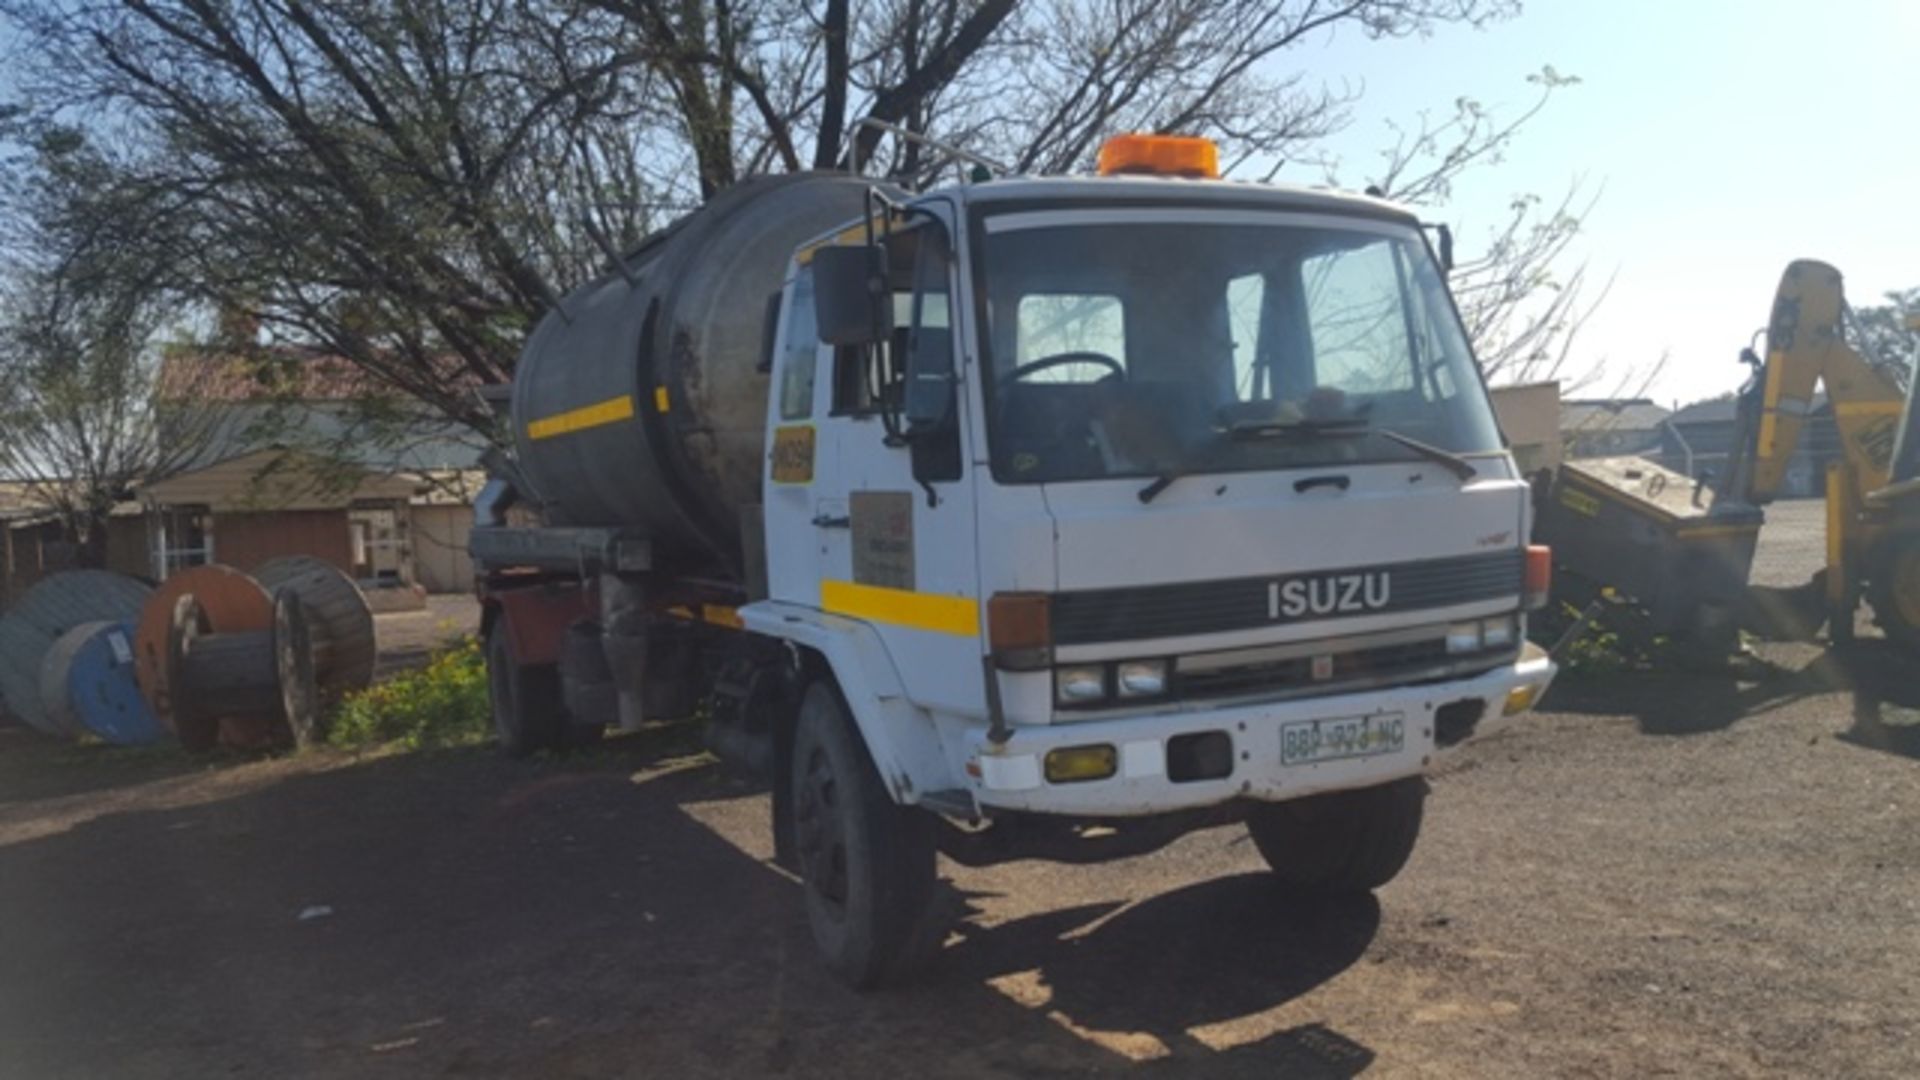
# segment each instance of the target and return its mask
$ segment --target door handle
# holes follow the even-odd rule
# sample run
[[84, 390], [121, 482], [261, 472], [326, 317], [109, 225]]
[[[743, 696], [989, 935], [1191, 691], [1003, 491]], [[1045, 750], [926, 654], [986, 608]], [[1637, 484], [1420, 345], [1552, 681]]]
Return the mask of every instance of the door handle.
[[1296, 493], [1303, 493], [1321, 487], [1331, 487], [1344, 493], [1350, 487], [1351, 481], [1347, 475], [1323, 475], [1304, 478], [1296, 481], [1293, 486]]
[[821, 528], [850, 528], [851, 524], [850, 515], [831, 515], [822, 513], [812, 517], [812, 524]]

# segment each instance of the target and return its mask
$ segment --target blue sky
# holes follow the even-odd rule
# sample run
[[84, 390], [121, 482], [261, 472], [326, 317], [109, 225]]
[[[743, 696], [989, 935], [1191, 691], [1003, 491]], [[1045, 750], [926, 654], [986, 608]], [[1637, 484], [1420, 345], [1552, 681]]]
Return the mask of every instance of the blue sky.
[[1392, 136], [1383, 123], [1428, 109], [1444, 115], [1459, 94], [1518, 109], [1532, 98], [1526, 76], [1546, 63], [1580, 79], [1523, 131], [1503, 163], [1460, 184], [1447, 216], [1469, 238], [1498, 217], [1516, 192], [1558, 196], [1576, 176], [1605, 189], [1576, 253], [1616, 285], [1585, 330], [1571, 367], [1607, 366], [1594, 391], [1608, 391], [1631, 369], [1647, 371], [1664, 351], [1670, 357], [1648, 392], [1668, 405], [1734, 389], [1743, 378], [1735, 353], [1764, 322], [1781, 270], [1793, 257], [1823, 258], [1844, 272], [1850, 301], [1865, 307], [1887, 290], [1920, 285], [1920, 126], [1914, 111], [1920, 76], [1920, 5], [1908, 0], [1841, 0], [1815, 5], [1719, 0], [1530, 0], [1521, 16], [1483, 31], [1446, 27], [1428, 38], [1374, 43], [1352, 33], [1288, 57], [1366, 86], [1354, 125], [1334, 142], [1348, 167], [1341, 180], [1354, 185]]

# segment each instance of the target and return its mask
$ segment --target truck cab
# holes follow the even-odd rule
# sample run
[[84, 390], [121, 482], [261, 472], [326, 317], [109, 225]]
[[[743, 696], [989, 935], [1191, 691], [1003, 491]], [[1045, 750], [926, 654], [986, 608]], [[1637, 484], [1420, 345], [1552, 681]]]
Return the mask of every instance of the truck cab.
[[[773, 632], [802, 623], [864, 638], [898, 683], [852, 707], [891, 796], [982, 814], [1002, 810], [1105, 816], [1153, 815], [1241, 798], [1277, 800], [1415, 776], [1439, 754], [1505, 723], [1545, 689], [1551, 663], [1523, 653], [1529, 490], [1506, 450], [1438, 264], [1413, 216], [1375, 199], [1185, 177], [1112, 175], [1095, 179], [1011, 179], [929, 193], [803, 248], [789, 268], [769, 405], [765, 516], [769, 599], [740, 609], [745, 624]], [[887, 294], [850, 321], [823, 291], [860, 292], [878, 266]]]

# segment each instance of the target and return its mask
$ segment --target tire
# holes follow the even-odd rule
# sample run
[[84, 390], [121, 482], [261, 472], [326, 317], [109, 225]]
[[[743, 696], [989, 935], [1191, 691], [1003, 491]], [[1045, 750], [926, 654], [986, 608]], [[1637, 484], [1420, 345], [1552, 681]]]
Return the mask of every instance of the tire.
[[497, 745], [506, 757], [518, 759], [558, 746], [566, 723], [557, 668], [552, 665], [521, 665], [514, 658], [504, 621], [496, 621], [488, 636], [487, 659], [490, 704]]
[[1372, 890], [1392, 880], [1407, 863], [1419, 834], [1428, 787], [1424, 777], [1411, 777], [1375, 787], [1326, 794], [1256, 807], [1247, 821], [1252, 840], [1273, 872], [1291, 885], [1330, 893], [1354, 893]]
[[896, 805], [889, 797], [836, 688], [822, 680], [808, 687], [799, 710], [792, 756], [794, 839], [808, 919], [816, 945], [833, 972], [857, 990], [902, 980], [931, 957], [941, 940], [933, 905], [937, 883], [935, 818], [924, 810]]
[[1909, 527], [1897, 532], [1884, 543], [1871, 564], [1868, 597], [1878, 624], [1891, 643], [1911, 654], [1920, 652], [1920, 534]]

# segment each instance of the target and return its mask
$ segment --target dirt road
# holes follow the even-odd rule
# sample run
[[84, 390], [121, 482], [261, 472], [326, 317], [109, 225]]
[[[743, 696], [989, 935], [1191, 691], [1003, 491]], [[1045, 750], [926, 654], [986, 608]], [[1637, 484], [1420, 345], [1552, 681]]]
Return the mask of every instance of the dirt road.
[[[766, 799], [660, 738], [615, 740], [593, 757], [512, 765], [481, 752], [358, 760], [334, 755], [207, 765], [172, 754], [66, 748], [0, 729], [0, 1078], [127, 1076], [1078, 1076], [1589, 1076], [1920, 1076], [1920, 692], [1902, 663], [1867, 646], [1845, 666], [1805, 645], [1768, 648], [1777, 673], [1758, 682], [1689, 674], [1564, 681], [1522, 729], [1479, 745], [1435, 780], [1426, 833], [1406, 873], [1372, 899], [1316, 908], [1278, 892], [1238, 828], [1199, 834], [1148, 858], [1082, 869], [1033, 863], [950, 874], [957, 933], [925, 980], [899, 992], [859, 997], [816, 967], [793, 884], [769, 864]], [[396, 659], [472, 613], [452, 608], [385, 625]], [[1790, 536], [1762, 552], [1784, 578], [1802, 545]]]
[[1477, 750], [1436, 782], [1427, 832], [1406, 874], [1371, 901], [1321, 909], [1289, 901], [1271, 886], [1237, 829], [1200, 834], [1152, 857], [1089, 869], [1030, 864], [952, 875], [965, 916], [937, 968], [917, 987], [867, 998], [843, 991], [815, 967], [792, 883], [766, 863], [765, 796], [630, 739], [591, 759], [516, 766], [479, 753], [359, 761], [326, 755], [221, 766], [48, 747], [15, 730], [0, 734], [0, 1076], [411, 1075], [534, 1076], [1140, 1074], [1265, 1076], [1912, 1075], [1920, 1071], [1920, 766], [1919, 711], [1828, 688], [1833, 673], [1818, 666], [1759, 685], [1676, 678], [1560, 688], [1552, 711]]

